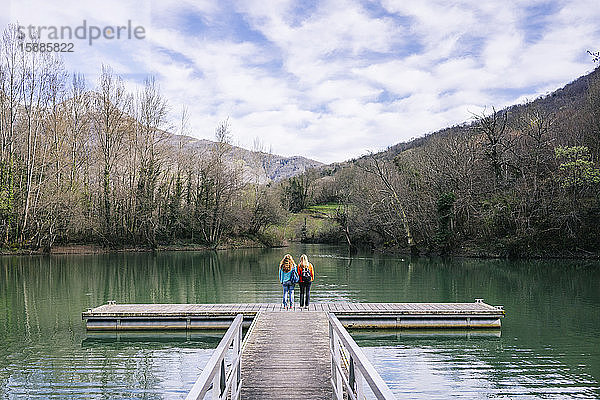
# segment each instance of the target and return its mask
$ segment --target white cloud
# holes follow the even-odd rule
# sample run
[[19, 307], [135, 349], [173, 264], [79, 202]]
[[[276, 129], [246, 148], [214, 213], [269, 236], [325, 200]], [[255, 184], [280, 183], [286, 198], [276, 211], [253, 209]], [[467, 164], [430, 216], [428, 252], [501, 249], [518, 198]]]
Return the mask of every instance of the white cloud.
[[146, 27], [147, 37], [142, 41], [103, 42], [89, 46], [77, 43], [77, 53], [65, 55], [66, 67], [85, 73], [93, 84], [103, 62], [125, 77], [129, 88], [135, 89], [146, 75], [154, 74], [170, 103], [174, 121], [183, 103], [189, 107], [193, 135], [211, 139], [217, 122], [230, 115], [235, 141], [250, 148], [256, 136], [277, 153], [287, 155], [302, 155], [327, 162], [344, 160], [469, 119], [472, 113], [490, 105], [500, 107], [531, 98], [561, 86], [594, 68], [585, 50], [598, 48], [600, 41], [600, 8], [595, 0], [514, 0], [506, 2], [458, 0], [386, 0], [363, 3], [356, 1], [323, 1], [306, 10], [298, 10], [307, 4], [290, 1], [270, 2], [255, 0], [234, 3], [202, 0], [136, 2], [119, 0], [96, 2], [70, 0], [60, 6], [39, 0], [11, 0], [8, 14], [0, 22], [77, 25], [84, 19], [97, 24], [121, 24], [130, 19]]

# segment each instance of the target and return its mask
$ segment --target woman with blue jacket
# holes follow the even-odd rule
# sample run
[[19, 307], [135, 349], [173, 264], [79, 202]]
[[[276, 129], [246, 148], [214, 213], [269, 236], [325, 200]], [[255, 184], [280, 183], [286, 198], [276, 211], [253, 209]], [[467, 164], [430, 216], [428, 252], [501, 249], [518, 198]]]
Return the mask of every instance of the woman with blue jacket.
[[293, 308], [294, 304], [294, 290], [295, 284], [298, 280], [298, 276], [295, 262], [290, 254], [286, 254], [283, 258], [280, 263], [279, 270], [279, 280], [283, 287], [283, 305], [284, 309], [289, 308]]

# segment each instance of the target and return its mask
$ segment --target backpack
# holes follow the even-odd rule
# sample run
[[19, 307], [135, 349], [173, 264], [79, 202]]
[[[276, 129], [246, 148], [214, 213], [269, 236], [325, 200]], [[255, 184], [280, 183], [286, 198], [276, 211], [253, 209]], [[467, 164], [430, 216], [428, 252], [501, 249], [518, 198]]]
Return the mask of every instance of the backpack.
[[312, 278], [312, 277], [309, 266], [305, 266], [307, 267], [302, 268], [302, 278], [303, 282], [311, 282]]
[[294, 285], [299, 281], [299, 277], [295, 267], [291, 270], [290, 281], [289, 279], [290, 284]]

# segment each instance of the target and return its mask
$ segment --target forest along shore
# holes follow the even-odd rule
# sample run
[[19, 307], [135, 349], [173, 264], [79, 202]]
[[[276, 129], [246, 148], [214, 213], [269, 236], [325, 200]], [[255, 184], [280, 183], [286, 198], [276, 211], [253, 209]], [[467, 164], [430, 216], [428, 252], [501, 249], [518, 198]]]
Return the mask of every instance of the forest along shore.
[[6, 249], [0, 250], [0, 256], [17, 255], [62, 255], [75, 254], [80, 255], [99, 254], [122, 253], [154, 252], [169, 251], [200, 251], [223, 250], [247, 248], [267, 248], [264, 244], [256, 240], [244, 239], [237, 241], [231, 241], [227, 243], [222, 243], [216, 248], [205, 245], [197, 244], [171, 244], [159, 245], [155, 248], [139, 246], [125, 246], [121, 247], [115, 246], [106, 247], [98, 244], [75, 244], [57, 245], [50, 248], [42, 248], [33, 250], [24, 248]]
[[[169, 119], [169, 105], [154, 77], [148, 76], [139, 92], [128, 91], [123, 79], [105, 64], [99, 69], [98, 79], [90, 88], [85, 76], [66, 71], [63, 63], [53, 61], [54, 54], [23, 51], [15, 25], [7, 27], [0, 45], [0, 168], [0, 248], [23, 253], [155, 249], [207, 249], [262, 245], [270, 248], [293, 242], [345, 244], [349, 250], [364, 249], [382, 252], [406, 252], [412, 255], [463, 255], [487, 257], [592, 257], [600, 252], [600, 69], [531, 102], [497, 110], [492, 104], [469, 121], [357, 159], [326, 165], [301, 157], [274, 157], [257, 141], [253, 152], [234, 147], [228, 118], [215, 126], [214, 141], [198, 141], [190, 131], [188, 112], [183, 108], [176, 128]], [[273, 173], [273, 162], [287, 171], [284, 177]], [[98, 244], [80, 247], [73, 243]]]

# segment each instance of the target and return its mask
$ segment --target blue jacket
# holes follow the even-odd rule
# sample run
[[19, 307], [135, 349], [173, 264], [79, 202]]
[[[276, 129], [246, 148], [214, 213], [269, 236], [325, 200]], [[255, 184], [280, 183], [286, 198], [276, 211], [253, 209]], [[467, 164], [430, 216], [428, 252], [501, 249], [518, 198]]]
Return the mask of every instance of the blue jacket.
[[295, 268], [293, 268], [289, 271], [287, 272], [283, 272], [280, 268], [279, 271], [279, 279], [282, 284], [285, 282], [290, 280], [292, 276], [295, 272], [298, 273], [295, 270]]

